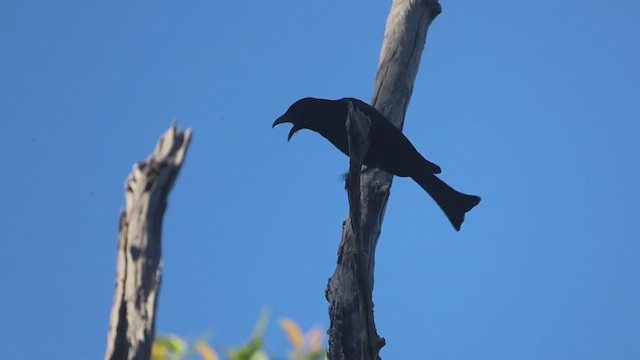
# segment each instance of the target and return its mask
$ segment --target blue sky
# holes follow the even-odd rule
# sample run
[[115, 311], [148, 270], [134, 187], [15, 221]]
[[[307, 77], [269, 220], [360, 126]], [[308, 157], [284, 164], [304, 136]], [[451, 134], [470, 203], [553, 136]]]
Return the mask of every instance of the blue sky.
[[[164, 277], [159, 304], [158, 331], [194, 338], [209, 332], [213, 346], [222, 349], [246, 341], [262, 307], [269, 306], [275, 319], [288, 315], [304, 327], [329, 325], [324, 290], [333, 271], [347, 202], [340, 178], [349, 161], [317, 134], [302, 131], [287, 144], [287, 129], [270, 125], [296, 99], [307, 96], [334, 98], [349, 96], [370, 100], [389, 1], [217, 1], [59, 2], [26, 0], [0, 3], [0, 129], [4, 135], [0, 150], [5, 156], [0, 174], [0, 226], [3, 234], [0, 267], [0, 358], [94, 359], [104, 355], [108, 319], [113, 297], [118, 214], [124, 206], [123, 183], [134, 162], [145, 159], [172, 120], [195, 131], [185, 167], [170, 198], [164, 226]], [[469, 214], [461, 232], [456, 233], [431, 199], [410, 179], [395, 179], [378, 249], [374, 300], [378, 332], [388, 340], [381, 356], [388, 359], [640, 359], [640, 232], [639, 147], [640, 89], [639, 3], [632, 1], [501, 1], [442, 1], [443, 12], [432, 24], [405, 124], [405, 132], [421, 152], [443, 168], [442, 178], [461, 191], [481, 195], [484, 201]], [[273, 320], [266, 341], [271, 354], [285, 356], [288, 344]]]

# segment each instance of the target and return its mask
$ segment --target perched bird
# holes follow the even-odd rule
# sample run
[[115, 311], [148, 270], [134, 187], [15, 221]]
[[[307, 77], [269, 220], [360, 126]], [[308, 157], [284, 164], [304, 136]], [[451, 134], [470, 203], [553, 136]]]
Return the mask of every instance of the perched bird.
[[343, 153], [349, 156], [347, 131], [345, 123], [348, 113], [348, 101], [352, 102], [353, 106], [361, 111], [371, 119], [371, 124], [369, 132], [369, 147], [364, 159], [364, 165], [379, 168], [396, 176], [411, 178], [423, 188], [434, 200], [444, 212], [455, 229], [459, 231], [464, 220], [465, 214], [478, 204], [481, 199], [477, 196], [460, 193], [434, 175], [441, 172], [440, 167], [424, 158], [402, 132], [377, 110], [373, 107], [360, 100], [353, 98], [345, 98], [337, 100], [332, 100], [312, 98], [304, 98], [292, 104], [287, 111], [274, 122], [272, 127], [284, 123], [291, 123], [293, 126], [288, 135], [288, 141], [298, 130], [307, 129], [315, 131], [328, 140]]

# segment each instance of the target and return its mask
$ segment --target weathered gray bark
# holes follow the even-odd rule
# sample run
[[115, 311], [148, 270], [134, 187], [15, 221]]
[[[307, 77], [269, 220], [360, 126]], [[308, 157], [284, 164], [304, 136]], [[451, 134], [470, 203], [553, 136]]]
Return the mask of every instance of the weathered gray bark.
[[[326, 295], [330, 305], [330, 319], [328, 359], [332, 360], [379, 359], [379, 351], [385, 344], [384, 339], [379, 337], [375, 328], [372, 297], [375, 251], [392, 183], [392, 175], [375, 168], [368, 168], [364, 166], [357, 184], [351, 168], [348, 188], [350, 203], [350, 214], [343, 224], [343, 231], [336, 269], [328, 284]], [[410, 100], [429, 26], [441, 10], [438, 0], [394, 0], [387, 21], [372, 101], [372, 105], [397, 126], [402, 128], [406, 111]], [[361, 207], [354, 206], [353, 200], [358, 198]], [[367, 281], [356, 281], [363, 278]]]
[[172, 126], [162, 137], [153, 152], [145, 162], [136, 163], [126, 182], [126, 209], [120, 216], [116, 277], [116, 287], [109, 328], [107, 349], [105, 359], [121, 360], [128, 359], [150, 359], [152, 345], [154, 338], [156, 309], [160, 286], [162, 265], [161, 256], [161, 235], [163, 215], [167, 205], [168, 196], [182, 167], [191, 137], [191, 129], [183, 132]]

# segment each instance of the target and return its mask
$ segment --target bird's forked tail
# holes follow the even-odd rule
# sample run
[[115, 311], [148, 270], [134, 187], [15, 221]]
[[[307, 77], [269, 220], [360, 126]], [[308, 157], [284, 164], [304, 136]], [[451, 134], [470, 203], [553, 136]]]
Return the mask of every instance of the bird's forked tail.
[[455, 229], [459, 231], [464, 220], [466, 213], [479, 204], [481, 198], [474, 195], [468, 195], [457, 191], [451, 187], [432, 173], [426, 173], [420, 176], [412, 177], [435, 201], [445, 214]]

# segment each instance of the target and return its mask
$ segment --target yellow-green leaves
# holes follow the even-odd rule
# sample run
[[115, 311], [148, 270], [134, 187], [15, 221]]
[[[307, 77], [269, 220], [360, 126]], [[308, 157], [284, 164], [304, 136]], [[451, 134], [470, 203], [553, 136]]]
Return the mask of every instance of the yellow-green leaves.
[[317, 360], [326, 358], [326, 354], [323, 348], [323, 332], [319, 327], [314, 327], [305, 334], [303, 334], [298, 324], [292, 320], [287, 318], [282, 318], [280, 321], [280, 325], [287, 336], [293, 348], [290, 354], [292, 360]]
[[[184, 360], [188, 359], [219, 360], [223, 359], [205, 339], [196, 340], [190, 347], [187, 341], [175, 335], [157, 336], [152, 349], [152, 360]], [[289, 356], [289, 360], [326, 360], [326, 353], [323, 347], [323, 331], [317, 327], [312, 328], [305, 334], [296, 322], [287, 318], [280, 319], [280, 325], [292, 346]], [[265, 335], [269, 318], [269, 311], [263, 311], [255, 326], [250, 340], [242, 346], [226, 351], [227, 355], [224, 359], [235, 360], [270, 360], [269, 356], [263, 348]], [[283, 359], [279, 355], [275, 358]]]
[[185, 341], [179, 337], [174, 335], [169, 335], [165, 336], [161, 336], [156, 338], [153, 344], [152, 349], [152, 360], [175, 360], [182, 359], [186, 355], [188, 347]]

